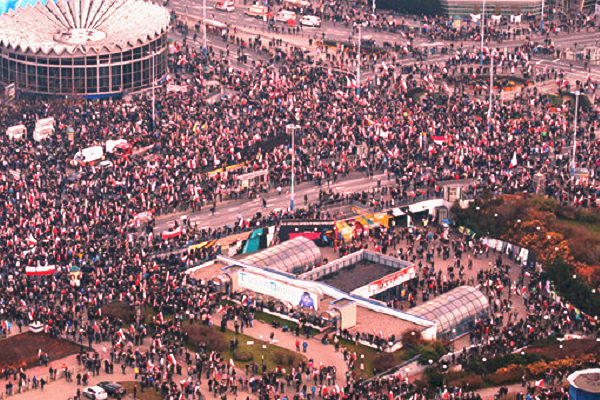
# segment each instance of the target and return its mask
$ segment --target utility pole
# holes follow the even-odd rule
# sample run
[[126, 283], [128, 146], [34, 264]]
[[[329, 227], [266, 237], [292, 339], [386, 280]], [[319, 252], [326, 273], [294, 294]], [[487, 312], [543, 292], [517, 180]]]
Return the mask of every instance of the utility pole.
[[575, 167], [576, 163], [575, 164], [576, 156], [576, 148], [577, 144], [576, 140], [578, 121], [578, 112], [579, 100], [580, 92], [578, 89], [575, 93], [576, 98], [575, 111], [574, 129], [573, 134], [573, 148], [572, 163], [571, 161], [572, 167], [572, 175], [575, 171]]
[[544, 28], [544, 10], [545, 0], [542, 0], [541, 7], [541, 34], [543, 34]]
[[490, 54], [491, 61], [490, 68], [490, 78], [489, 99], [488, 121], [489, 130], [491, 131], [491, 120], [492, 116], [493, 100], [493, 79], [494, 57], [494, 51], [491, 51]]
[[155, 107], [155, 83], [156, 79], [155, 66], [155, 58], [157, 53], [156, 52], [152, 52], [152, 69], [153, 73], [152, 80], [152, 123], [153, 131], [155, 128], [155, 114], [156, 116]]
[[357, 80], [356, 84], [357, 86], [356, 91], [356, 95], [360, 97], [360, 91], [361, 69], [361, 45], [362, 37], [361, 35], [362, 31], [361, 27], [363, 26], [359, 25], [358, 30], [359, 30], [358, 43], [357, 64]]
[[372, 3], [373, 15], [375, 15], [376, 11], [376, 0], [373, 0]]
[[295, 131], [301, 127], [297, 125], [289, 124], [286, 128], [291, 136], [292, 144], [292, 154], [291, 177], [291, 188], [290, 195], [291, 193], [290, 204], [290, 211], [294, 210], [295, 203], [294, 198], [295, 200]]
[[206, 4], [206, 0], [203, 0], [203, 47], [203, 51], [205, 58], [207, 55], [208, 50], [207, 41], [207, 33], [206, 16], [206, 12], [207, 8]]
[[480, 17], [481, 27], [481, 59], [480, 61], [482, 67], [483, 65], [484, 43], [484, 32], [485, 18], [485, 14], [486, 0], [483, 0], [483, 4], [481, 18]]

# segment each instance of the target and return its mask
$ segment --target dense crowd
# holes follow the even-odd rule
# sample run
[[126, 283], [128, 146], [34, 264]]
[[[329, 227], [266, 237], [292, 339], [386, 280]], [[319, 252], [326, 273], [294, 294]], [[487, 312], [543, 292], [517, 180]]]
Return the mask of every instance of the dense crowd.
[[[336, 69], [354, 66], [356, 54], [329, 49], [324, 63], [310, 66], [303, 51], [272, 42], [267, 46], [258, 38], [249, 42], [247, 47], [272, 53], [271, 65], [237, 70], [212, 51], [206, 61], [199, 50], [184, 43], [171, 56], [172, 81], [186, 88], [172, 93], [165, 83], [157, 93], [155, 117], [149, 96], [99, 101], [21, 99], [3, 108], [0, 129], [23, 123], [30, 131], [38, 118], [55, 117], [56, 132], [42, 142], [4, 140], [0, 152], [0, 318], [21, 327], [39, 321], [48, 333], [90, 345], [107, 340], [113, 345], [105, 373], [115, 364], [140, 371], [142, 388], [154, 386], [169, 399], [184, 394], [198, 395], [203, 375], [215, 396], [244, 390], [268, 398], [289, 385], [304, 396], [332, 398], [411, 393], [415, 399], [425, 395], [403, 380], [376, 380], [366, 385], [349, 383], [342, 391], [335, 383], [335, 371], [328, 366], [303, 365], [280, 376], [264, 369], [241, 376], [217, 353], [201, 347], [191, 354], [181, 324], [183, 320], [212, 325], [221, 296], [204, 282], [191, 282], [180, 271], [190, 264], [215, 256], [211, 249], [186, 259], [155, 260], [151, 254], [205, 238], [216, 238], [245, 229], [275, 224], [282, 218], [317, 218], [329, 216], [313, 204], [292, 212], [278, 212], [242, 219], [227, 228], [198, 229], [192, 225], [173, 226], [166, 238], [154, 229], [156, 215], [188, 210], [212, 212], [224, 201], [244, 198], [253, 199], [289, 186], [294, 168], [297, 181], [325, 186], [352, 173], [385, 174], [384, 190], [344, 197], [391, 207], [439, 192], [440, 181], [472, 178], [474, 190], [489, 189], [498, 193], [535, 192], [533, 175], [543, 172], [547, 182], [545, 193], [583, 207], [596, 207], [598, 188], [595, 177], [600, 167], [600, 145], [595, 136], [598, 121], [596, 81], [567, 82], [562, 72], [530, 64], [531, 45], [485, 53], [486, 69], [494, 56], [497, 74], [518, 75], [526, 81], [555, 80], [559, 91], [581, 90], [591, 102], [580, 110], [575, 164], [589, 173], [576, 179], [570, 172], [574, 107], [553, 108], [548, 98], [533, 88], [523, 87], [511, 103], [489, 102], [477, 48], [460, 48], [448, 62], [394, 67], [395, 59], [412, 56], [408, 44], [404, 55], [371, 56], [364, 66], [379, 73], [364, 83], [357, 97], [353, 77]], [[471, 338], [481, 352], [491, 355], [513, 350], [551, 331], [593, 332], [588, 320], [580, 318], [542, 290], [532, 291], [540, 278], [507, 282], [505, 266], [500, 258], [491, 269], [481, 274], [473, 284], [496, 281], [523, 297], [529, 313], [519, 321], [511, 317], [510, 301], [486, 285], [497, 316], [492, 320], [480, 321]], [[380, 238], [378, 246], [388, 252], [404, 239], [407, 247], [396, 254], [419, 262], [420, 277], [393, 306], [411, 306], [420, 295], [422, 301], [460, 285], [464, 266], [460, 253], [466, 252], [465, 242], [442, 242], [441, 234], [432, 248], [415, 240], [416, 232], [397, 232]], [[77, 151], [111, 139], [123, 139], [146, 152], [112, 160], [110, 165], [78, 165], [72, 162]], [[126, 326], [123, 321], [102, 315], [102, 307], [119, 299], [132, 307], [152, 309], [154, 318]], [[441, 279], [439, 267], [419, 261], [434, 251], [456, 256], [449, 281]], [[243, 174], [268, 169], [265, 180], [245, 187], [238, 177]], [[90, 372], [101, 373], [99, 356], [81, 354], [81, 362]], [[216, 102], [208, 80], [215, 81], [232, 95]], [[286, 126], [291, 123], [299, 126], [295, 148], [291, 150]], [[37, 278], [26, 277], [25, 271], [51, 268], [55, 273]], [[218, 319], [239, 317], [243, 310], [233, 308]], [[364, 243], [344, 244], [343, 252], [359, 249]], [[201, 69], [207, 61], [213, 67], [210, 78]], [[188, 379], [178, 382], [184, 368]], [[345, 198], [330, 192], [336, 202]], [[139, 216], [147, 212], [153, 215], [145, 220]], [[345, 19], [362, 18], [351, 13]], [[146, 351], [132, 350], [144, 344]]]

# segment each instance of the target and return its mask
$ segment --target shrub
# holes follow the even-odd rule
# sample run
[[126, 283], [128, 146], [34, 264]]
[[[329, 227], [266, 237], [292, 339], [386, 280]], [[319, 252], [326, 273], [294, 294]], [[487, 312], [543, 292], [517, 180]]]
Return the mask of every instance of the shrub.
[[553, 335], [546, 338], [538, 340], [534, 342], [530, 345], [530, 349], [540, 348], [551, 347], [556, 345], [560, 345], [556, 335]]
[[373, 358], [373, 367], [382, 372], [394, 367], [397, 364], [392, 353], [382, 353]]
[[275, 351], [273, 356], [274, 358], [275, 363], [280, 366], [284, 364], [285, 355], [283, 352], [279, 351]]
[[513, 365], [525, 366], [539, 362], [542, 358], [539, 354], [533, 353], [525, 353], [524, 355], [518, 354], [508, 354], [487, 359], [484, 363], [480, 357], [475, 357], [471, 358], [466, 368], [467, 371], [478, 374], [484, 373], [488, 374], [492, 374], [503, 368]]
[[443, 385], [445, 376], [436, 368], [432, 367], [428, 367], [424, 372], [425, 377], [426, 376], [429, 383], [432, 387], [439, 387]]
[[[120, 319], [125, 323], [131, 323], [135, 321], [136, 313], [135, 307], [123, 302], [118, 301], [106, 304], [101, 307], [102, 315], [116, 319]], [[144, 314], [142, 311], [142, 319], [144, 318]]]
[[233, 358], [235, 361], [246, 362], [252, 362], [254, 358], [253, 354], [250, 352], [245, 351], [241, 350], [237, 350], [233, 352]]
[[183, 330], [188, 333], [188, 339], [190, 344], [197, 346], [201, 344], [205, 344], [208, 350], [220, 352], [227, 350], [228, 344], [225, 336], [216, 329], [208, 326], [185, 324]]
[[290, 367], [291, 367], [297, 364], [297, 359], [296, 355], [292, 353], [288, 353], [287, 358], [287, 366]]
[[425, 342], [417, 346], [417, 352], [420, 354], [420, 358], [419, 362], [423, 365], [427, 365], [430, 359], [431, 360], [436, 363], [446, 352], [445, 348], [442, 342], [438, 341], [431, 341]]
[[423, 339], [422, 340], [422, 335], [420, 331], [408, 330], [402, 334], [402, 343], [405, 345], [411, 345], [415, 346], [421, 343]]
[[486, 380], [493, 385], [498, 386], [518, 382], [520, 381], [523, 375], [523, 370], [521, 366], [517, 365], [509, 365], [508, 367], [500, 369], [493, 374], [486, 376]]
[[480, 389], [483, 385], [483, 379], [481, 375], [473, 374], [469, 374], [457, 379], [451, 381], [448, 376], [448, 381], [450, 386], [454, 386], [464, 388], [468, 387], [469, 389], [474, 390]]

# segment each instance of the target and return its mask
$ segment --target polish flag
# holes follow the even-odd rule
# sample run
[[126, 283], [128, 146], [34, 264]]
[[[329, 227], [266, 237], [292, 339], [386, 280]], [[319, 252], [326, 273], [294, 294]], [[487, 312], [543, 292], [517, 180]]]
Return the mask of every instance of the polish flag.
[[182, 234], [181, 227], [178, 227], [178, 228], [172, 231], [163, 231], [162, 234], [162, 239], [165, 240], [166, 240], [178, 237], [179, 236]]
[[146, 363], [146, 365], [147, 369], [152, 370], [154, 367], [154, 365], [149, 359]]
[[173, 354], [170, 354], [168, 357], [168, 363], [174, 365], [178, 364], [177, 363], [177, 362]]
[[347, 87], [350, 88], [355, 89], [357, 88], [356, 81], [354, 80], [352, 80], [347, 77], [346, 76], [347, 83]]
[[230, 357], [229, 364], [232, 368], [235, 368], [234, 362]]
[[535, 386], [540, 388], [544, 386], [545, 381], [546, 380], [543, 379], [535, 381]]
[[33, 246], [37, 245], [37, 240], [33, 237], [34, 236], [30, 233], [27, 239], [27, 243], [29, 246]]
[[25, 271], [27, 276], [34, 276], [53, 275], [56, 271], [56, 267], [53, 265], [48, 265], [44, 266], [38, 266], [40, 267], [32, 266], [27, 266]]
[[125, 335], [121, 328], [117, 333], [117, 335], [121, 340], [125, 340]]
[[216, 313], [222, 313], [226, 310], [225, 309], [222, 305], [219, 305], [219, 306], [216, 311], [218, 312]]
[[509, 167], [509, 168], [513, 168], [517, 166], [517, 159], [516, 152], [513, 152], [513, 156], [510, 162]]

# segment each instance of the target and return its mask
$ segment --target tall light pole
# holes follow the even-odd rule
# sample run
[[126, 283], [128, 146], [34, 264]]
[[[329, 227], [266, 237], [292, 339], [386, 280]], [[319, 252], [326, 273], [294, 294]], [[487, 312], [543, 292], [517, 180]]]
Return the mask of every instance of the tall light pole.
[[544, 10], [545, 0], [542, 0], [541, 7], [541, 34], [543, 34], [544, 28]]
[[207, 56], [208, 47], [207, 44], [207, 33], [206, 16], [206, 12], [207, 8], [206, 4], [206, 0], [203, 0], [203, 50], [204, 56]]
[[483, 65], [484, 43], [484, 34], [485, 16], [486, 0], [483, 0], [483, 4], [480, 22], [481, 22], [481, 59], [480, 61], [482, 67]]
[[361, 44], [362, 38], [361, 34], [362, 30], [361, 31], [362, 26], [359, 24], [358, 30], [359, 30], [358, 44], [357, 63], [357, 80], [356, 84], [357, 86], [356, 91], [356, 95], [359, 96], [360, 94], [360, 90], [361, 68]]
[[155, 58], [158, 53], [154, 51], [149, 54], [151, 54], [152, 64], [152, 123], [153, 131], [155, 128], [155, 117], [156, 113], [155, 108], [155, 84], [156, 80], [155, 63]]
[[491, 63], [490, 64], [490, 77], [489, 98], [489, 106], [487, 118], [488, 120], [488, 129], [491, 134], [492, 127], [491, 123], [492, 125], [491, 118], [492, 120], [493, 98], [493, 79], [494, 57], [494, 51], [491, 51], [490, 54]]
[[291, 193], [290, 204], [290, 211], [293, 211], [295, 203], [294, 201], [295, 189], [295, 131], [301, 127], [297, 125], [289, 124], [287, 128], [291, 136], [292, 144], [292, 155], [291, 178], [291, 188], [290, 195]]
[[572, 163], [571, 161], [572, 167], [572, 173], [576, 172], [575, 171], [576, 148], [577, 142], [576, 144], [576, 140], [578, 121], [578, 112], [579, 100], [580, 92], [578, 89], [575, 93], [576, 98], [575, 111], [574, 129], [573, 134], [573, 146]]
[[376, 13], [376, 1], [374, 0], [372, 2], [373, 15], [377, 14]]

